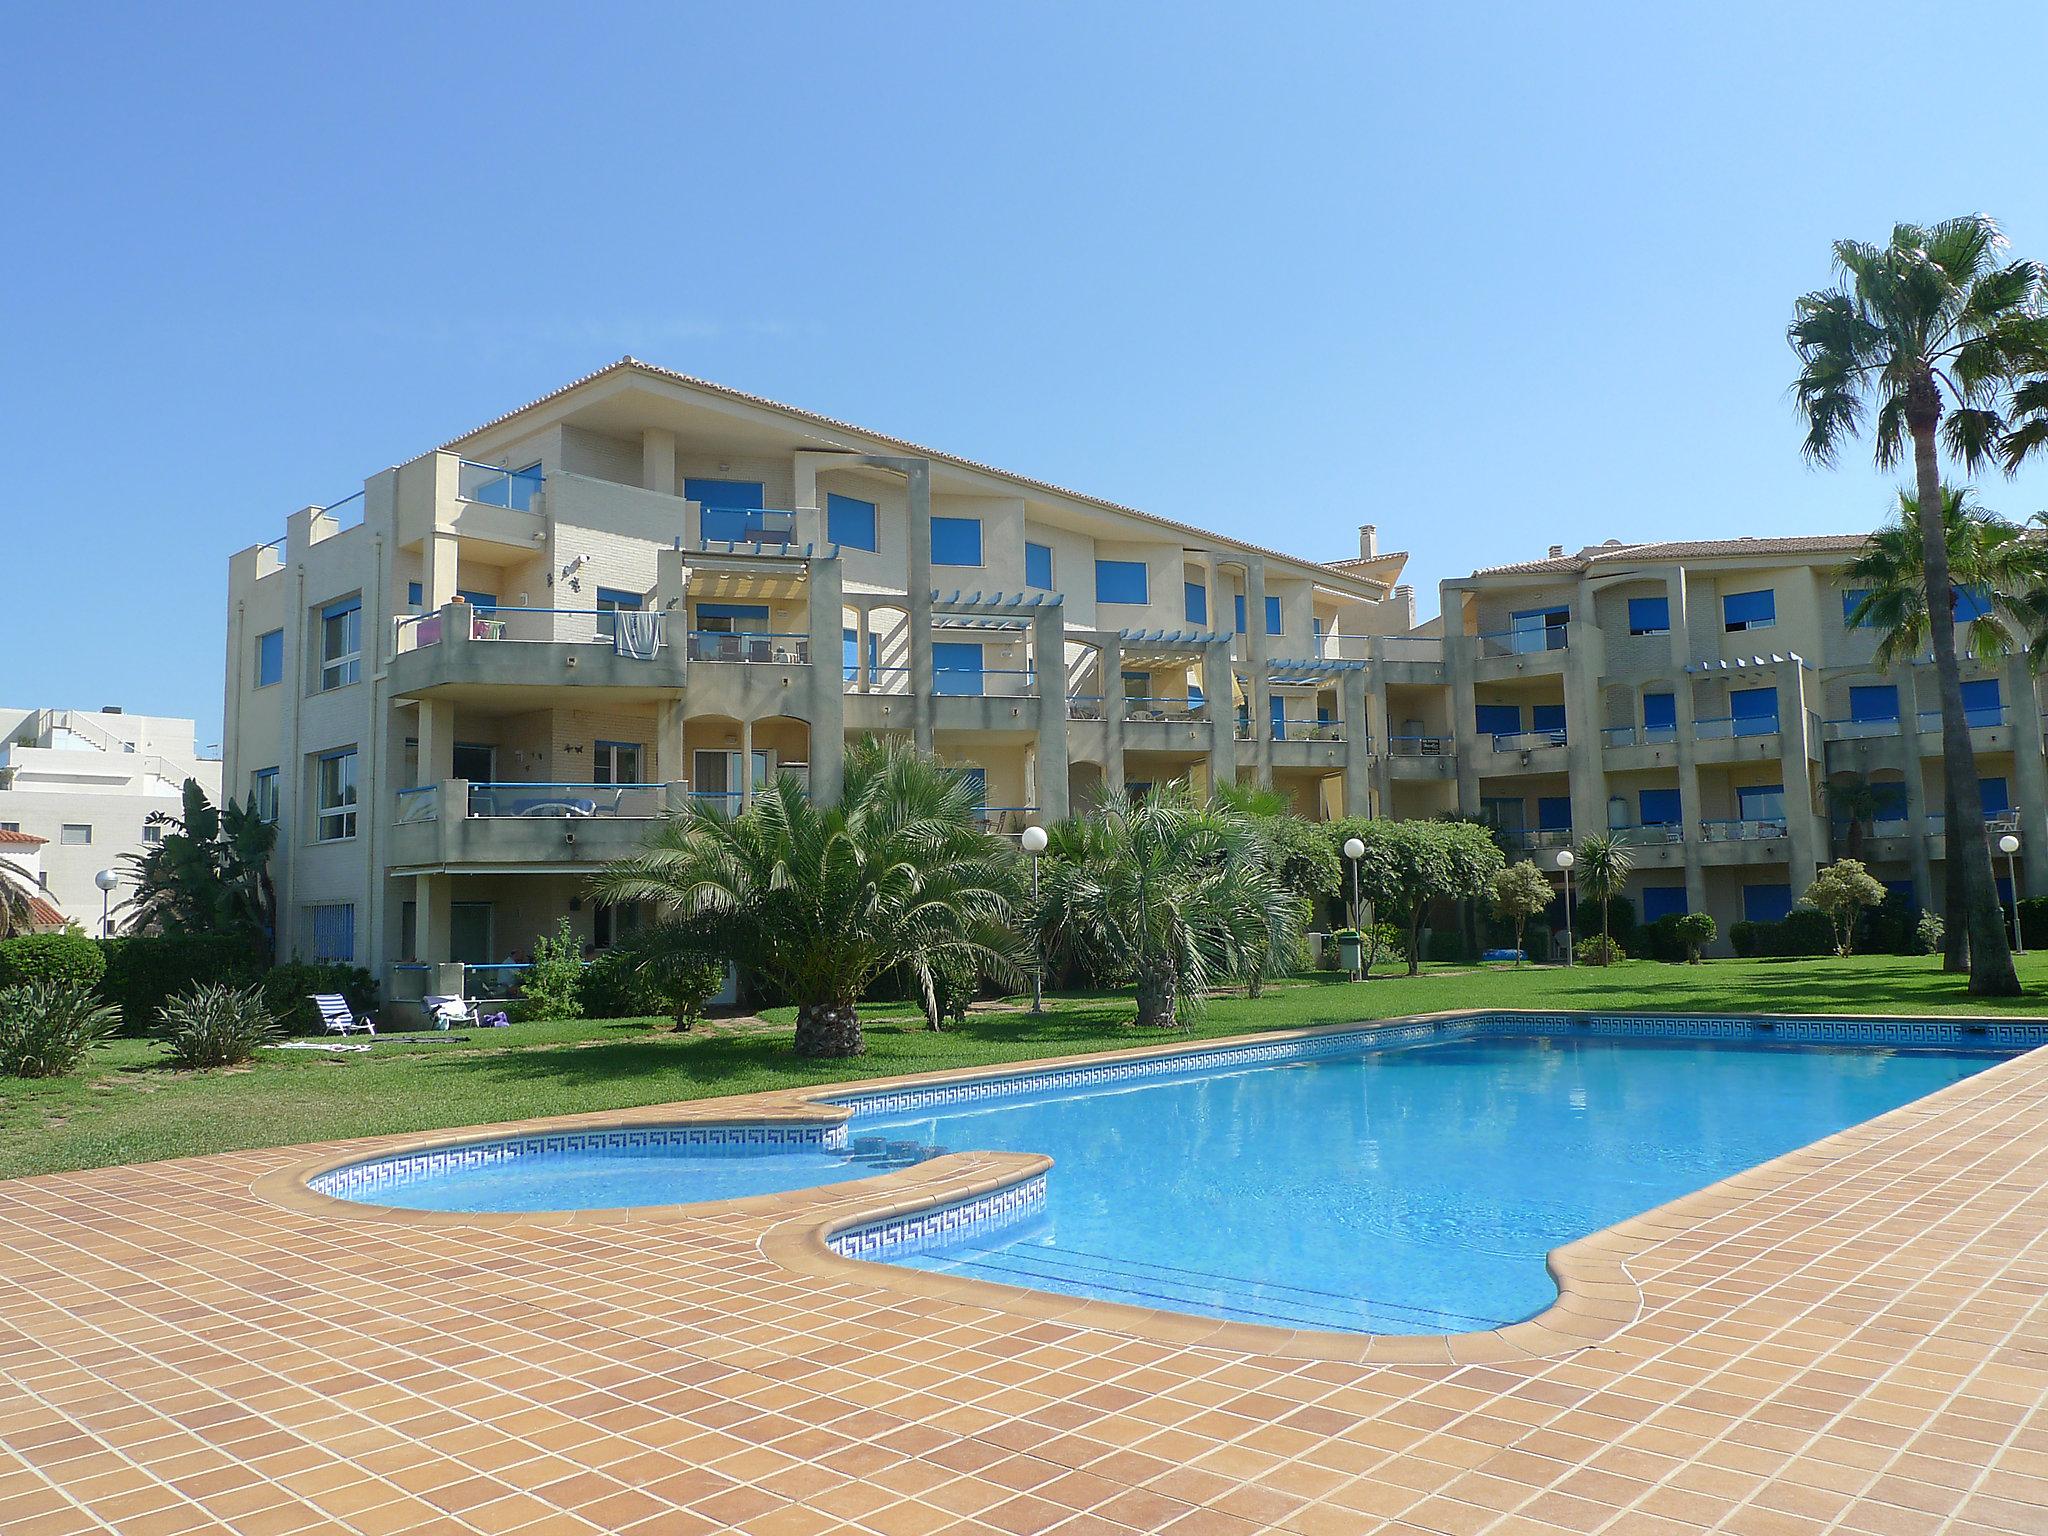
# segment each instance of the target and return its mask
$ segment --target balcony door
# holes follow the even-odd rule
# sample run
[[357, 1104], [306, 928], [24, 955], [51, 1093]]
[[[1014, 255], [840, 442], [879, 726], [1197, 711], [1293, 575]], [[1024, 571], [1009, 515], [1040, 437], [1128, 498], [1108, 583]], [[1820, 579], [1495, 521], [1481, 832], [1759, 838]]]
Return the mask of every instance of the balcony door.
[[631, 785], [641, 783], [642, 747], [637, 743], [598, 741], [592, 745], [593, 783], [601, 785]]
[[496, 783], [495, 762], [495, 747], [489, 744], [455, 743], [451, 755], [451, 776], [476, 784]]
[[494, 925], [493, 905], [488, 902], [450, 902], [450, 959], [467, 965], [489, 965], [495, 962], [493, 947]]

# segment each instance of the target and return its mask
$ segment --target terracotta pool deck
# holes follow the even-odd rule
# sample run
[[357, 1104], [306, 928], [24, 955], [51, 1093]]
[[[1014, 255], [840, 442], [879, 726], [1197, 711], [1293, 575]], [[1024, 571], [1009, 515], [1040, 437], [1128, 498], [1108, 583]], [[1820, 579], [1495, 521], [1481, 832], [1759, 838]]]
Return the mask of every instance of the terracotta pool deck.
[[[1554, 1332], [1368, 1347], [1000, 1291], [825, 1257], [818, 1234], [856, 1211], [1013, 1176], [1018, 1160], [958, 1154], [870, 1185], [707, 1208], [550, 1218], [386, 1217], [288, 1193], [313, 1163], [430, 1140], [420, 1137], [237, 1154], [0, 1183], [0, 1533], [511, 1533], [1004, 1533], [1352, 1536], [1364, 1532], [2048, 1532], [2048, 1049], [1602, 1234], [1587, 1245]], [[803, 1108], [785, 1096], [582, 1118], [571, 1123], [661, 1122]]]

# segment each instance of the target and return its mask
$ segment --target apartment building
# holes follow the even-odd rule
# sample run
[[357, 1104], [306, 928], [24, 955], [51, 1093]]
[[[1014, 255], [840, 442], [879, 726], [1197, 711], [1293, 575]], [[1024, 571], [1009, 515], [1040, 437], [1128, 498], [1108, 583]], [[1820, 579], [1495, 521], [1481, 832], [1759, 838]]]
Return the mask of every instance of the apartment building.
[[[66, 919], [97, 935], [101, 930], [104, 903], [95, 877], [104, 869], [126, 874], [125, 855], [141, 852], [162, 837], [162, 826], [151, 822], [158, 812], [178, 813], [185, 781], [194, 778], [216, 802], [221, 792], [221, 761], [198, 755], [193, 720], [128, 714], [116, 709], [84, 710], [0, 708], [0, 835], [15, 843], [16, 853], [0, 847], [0, 854], [20, 865], [24, 839], [37, 839], [35, 868], [49, 902]], [[118, 887], [111, 898], [118, 903], [128, 892]]]
[[[1601, 545], [1483, 571], [1442, 585], [1442, 630], [1458, 806], [1492, 821], [1507, 841], [1554, 868], [1556, 850], [1589, 830], [1614, 831], [1635, 846], [1630, 895], [1642, 916], [1705, 910], [1721, 923], [1781, 918], [1823, 861], [1856, 855], [1886, 884], [1931, 909], [1941, 906], [1946, 837], [1938, 694], [1930, 658], [1882, 672], [1875, 664], [1876, 635], [1848, 622], [1860, 596], [1839, 574], [1863, 540], [1849, 535]], [[1994, 667], [1964, 661], [1965, 701], [1990, 832], [2021, 837], [2020, 857], [1994, 856], [2001, 890], [2011, 899], [2010, 867], [2024, 896], [2048, 890], [2048, 864], [2029, 856], [2048, 828], [2039, 688], [2020, 656]], [[1959, 618], [1981, 611], [1974, 593], [1960, 592]]]
[[1256, 778], [1313, 816], [1449, 808], [1458, 792], [1450, 752], [1375, 756], [1368, 722], [1376, 713], [1419, 739], [1452, 736], [1439, 641], [1414, 639], [1414, 598], [1368, 528], [1355, 559], [1321, 565], [626, 359], [369, 480], [345, 501], [292, 513], [283, 538], [231, 558], [225, 724], [227, 785], [279, 821], [277, 876], [283, 953], [352, 960], [380, 972], [395, 999], [461, 984], [478, 991], [565, 916], [592, 947], [609, 945], [637, 919], [591, 902], [589, 875], [640, 844], [653, 817], [692, 798], [740, 809], [776, 773], [802, 775], [821, 799], [836, 792], [846, 742], [867, 733], [900, 736], [975, 776], [989, 826], [1007, 834], [1157, 781]]

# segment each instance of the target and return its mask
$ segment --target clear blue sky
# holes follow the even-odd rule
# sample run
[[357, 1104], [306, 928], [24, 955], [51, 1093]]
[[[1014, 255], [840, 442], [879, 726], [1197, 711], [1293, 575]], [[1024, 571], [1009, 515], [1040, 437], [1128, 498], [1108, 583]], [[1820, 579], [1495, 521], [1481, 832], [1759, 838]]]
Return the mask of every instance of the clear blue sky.
[[[1829, 239], [1979, 208], [1999, 216], [2021, 251], [2048, 258], [2046, 11], [1978, 3], [1950, 19], [1922, 4], [1507, 7], [1126, 4], [936, 5], [15, 7], [0, 136], [7, 200], [0, 264], [0, 407], [9, 464], [0, 509], [9, 579], [0, 606], [0, 701], [193, 714], [218, 737], [227, 555], [278, 535], [290, 508], [343, 498], [369, 474], [625, 353], [1311, 556], [1349, 554], [1359, 521], [1377, 521], [1434, 611], [1437, 580], [1564, 541], [1863, 529], [1884, 513], [1889, 490], [1864, 459], [1832, 475], [1800, 465], [1783, 331], [1795, 294], [1827, 280]], [[2012, 515], [2048, 506], [2048, 470], [1985, 491]]]

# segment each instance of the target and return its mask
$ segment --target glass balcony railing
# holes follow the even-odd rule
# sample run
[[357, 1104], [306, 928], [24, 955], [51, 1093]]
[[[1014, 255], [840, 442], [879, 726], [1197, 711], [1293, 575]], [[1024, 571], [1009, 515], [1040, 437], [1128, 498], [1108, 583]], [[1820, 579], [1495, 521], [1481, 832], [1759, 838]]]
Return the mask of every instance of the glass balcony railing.
[[1901, 723], [1897, 714], [1889, 717], [1877, 719], [1861, 719], [1853, 718], [1829, 720], [1824, 722], [1824, 727], [1833, 732], [1838, 739], [1855, 739], [1897, 736], [1900, 732]]
[[531, 510], [536, 497], [543, 488], [544, 478], [538, 467], [516, 470], [464, 460], [459, 463], [458, 493], [462, 499], [476, 503], [520, 510]]
[[434, 822], [439, 818], [439, 786], [435, 783], [397, 790], [394, 817], [395, 823], [401, 825]]
[[977, 818], [984, 830], [998, 836], [1019, 836], [1028, 826], [1038, 824], [1039, 808], [1035, 806], [983, 806], [976, 809]]
[[1101, 696], [1069, 695], [1067, 699], [1067, 716], [1070, 721], [1099, 721], [1105, 719], [1105, 702]]
[[1784, 838], [1789, 834], [1786, 819], [1781, 818], [1746, 818], [1707, 820], [1701, 823], [1703, 839], [1708, 842], [1737, 842], [1766, 841]]
[[1454, 739], [1447, 736], [1419, 735], [1401, 735], [1389, 737], [1388, 755], [1396, 757], [1448, 757], [1454, 753]]
[[1279, 741], [1340, 742], [1346, 739], [1343, 724], [1333, 719], [1292, 717], [1272, 720], [1270, 724], [1272, 739]]
[[1651, 823], [1611, 828], [1611, 835], [1621, 842], [1635, 846], [1652, 846], [1682, 843], [1684, 839], [1683, 824], [1677, 822]]
[[690, 660], [701, 662], [807, 665], [810, 659], [810, 637], [802, 634], [766, 632], [732, 632], [693, 630], [687, 636], [687, 655]]
[[1542, 626], [1478, 634], [1477, 638], [1480, 654], [1485, 657], [1524, 655], [1563, 650], [1568, 648], [1567, 628], [1561, 625]]
[[587, 818], [656, 819], [671, 809], [682, 786], [663, 784], [620, 784], [493, 782], [472, 782], [469, 787], [467, 816], [480, 819], [580, 819]]
[[1124, 719], [1131, 721], [1172, 722], [1188, 722], [1208, 719], [1206, 699], [1197, 697], [1134, 696], [1124, 699]]
[[1552, 729], [1496, 733], [1490, 738], [1495, 751], [1510, 752], [1523, 751], [1541, 747], [1566, 745], [1567, 731], [1561, 727]]
[[1496, 837], [1510, 849], [1531, 850], [1570, 847], [1575, 839], [1571, 827], [1561, 828], [1517, 829], [1493, 829]]
[[[2006, 723], [2006, 708], [2002, 705], [1966, 708], [1964, 712], [1967, 726], [1972, 729], [2001, 727]], [[1938, 733], [1942, 728], [1941, 710], [1921, 711], [1917, 717], [1918, 729], [1925, 733]]]
[[[470, 640], [488, 642], [589, 644], [609, 647], [626, 654], [653, 656], [666, 642], [665, 614], [635, 610], [611, 610], [474, 607], [470, 609]], [[395, 623], [394, 651], [402, 653], [437, 645], [443, 640], [446, 620], [441, 612], [401, 616]]]
[[708, 543], [745, 543], [787, 545], [796, 540], [797, 516], [794, 510], [738, 509], [703, 507], [700, 516], [702, 539]]
[[1694, 733], [1697, 740], [1719, 740], [1775, 734], [1781, 729], [1777, 714], [1762, 716], [1726, 717], [1713, 717], [1694, 720]]

